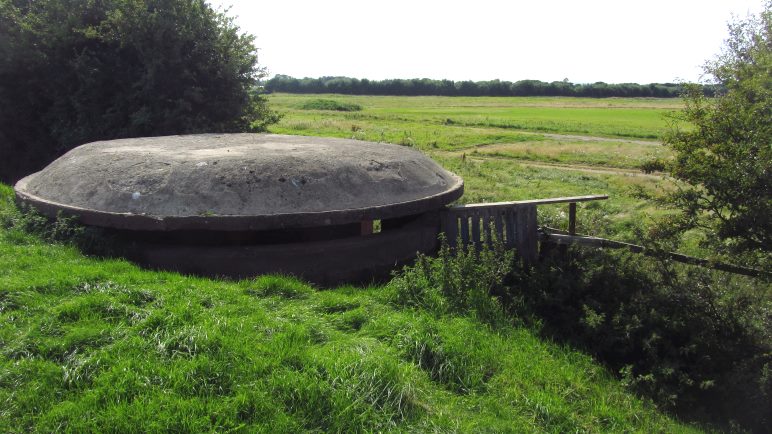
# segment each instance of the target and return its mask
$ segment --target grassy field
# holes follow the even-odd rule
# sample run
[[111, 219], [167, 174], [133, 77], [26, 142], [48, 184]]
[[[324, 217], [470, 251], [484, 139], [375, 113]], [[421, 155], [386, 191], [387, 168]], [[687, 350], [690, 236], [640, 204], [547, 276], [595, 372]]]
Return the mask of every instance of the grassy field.
[[[391, 286], [319, 290], [291, 278], [268, 276], [237, 282], [203, 279], [142, 270], [127, 262], [86, 257], [71, 246], [46, 242], [26, 229], [29, 225], [13, 205], [11, 188], [0, 185], [0, 309], [0, 432], [100, 431], [139, 432], [177, 431], [278, 432], [406, 431], [429, 432], [687, 432], [696, 430], [659, 413], [652, 405], [629, 393], [610, 373], [579, 351], [541, 339], [536, 331], [515, 323], [494, 329], [470, 315], [440, 315], [396, 306]], [[670, 100], [598, 100], [547, 98], [420, 98], [322, 96], [362, 106], [362, 111], [343, 112], [301, 109], [310, 95], [271, 95], [270, 102], [286, 116], [271, 132], [343, 137], [400, 143], [421, 149], [466, 180], [465, 203], [600, 193], [609, 193], [613, 199], [581, 206], [580, 231], [630, 236], [641, 220], [663, 212], [641, 197], [669, 187], [661, 175], [642, 174], [638, 167], [652, 157], [667, 158], [667, 151], [656, 143], [667, 123], [662, 115], [680, 104]], [[560, 225], [562, 208], [544, 209], [541, 220]]]
[[492, 329], [469, 315], [441, 315], [395, 307], [390, 287], [348, 288], [320, 291], [294, 279], [272, 276], [236, 282], [186, 277], [170, 273], [144, 271], [125, 261], [88, 258], [72, 247], [45, 242], [25, 230], [26, 220], [13, 206], [11, 188], [0, 186], [0, 345], [0, 432], [334, 432], [378, 431], [457, 432], [690, 432], [694, 429], [677, 423], [626, 391], [610, 374], [584, 354], [539, 338], [535, 331], [513, 325]]
[[312, 125], [322, 113], [310, 111], [304, 114], [296, 112], [309, 99], [322, 98], [355, 103], [363, 107], [363, 111], [342, 113], [332, 116], [327, 113], [323, 116], [327, 122], [354, 125], [361, 123], [362, 128], [380, 126], [387, 131], [406, 121], [406, 130], [418, 136], [435, 125], [450, 125], [487, 129], [527, 131], [550, 133], [595, 135], [599, 136], [652, 139], [660, 138], [666, 126], [663, 114], [680, 108], [680, 99], [602, 99], [546, 97], [415, 97], [275, 94], [269, 97], [275, 108], [293, 113], [281, 126], [292, 128], [307, 122]]
[[[273, 107], [284, 114], [282, 121], [269, 129], [276, 133], [342, 137], [396, 143], [419, 148], [465, 179], [465, 193], [461, 203], [499, 201], [591, 194], [610, 194], [610, 201], [581, 205], [579, 228], [583, 232], [629, 240], [635, 240], [634, 228], [668, 211], [659, 208], [647, 198], [673, 186], [660, 174], [644, 174], [639, 167], [654, 159], [667, 159], [670, 154], [658, 141], [668, 127], [667, 114], [682, 107], [679, 99], [598, 99], [580, 98], [408, 97], [274, 94], [269, 97]], [[359, 105], [363, 110], [352, 112], [301, 109], [306, 103], [320, 98]], [[542, 207], [542, 220], [559, 224], [564, 207]], [[685, 244], [684, 248], [693, 252], [695, 242]]]

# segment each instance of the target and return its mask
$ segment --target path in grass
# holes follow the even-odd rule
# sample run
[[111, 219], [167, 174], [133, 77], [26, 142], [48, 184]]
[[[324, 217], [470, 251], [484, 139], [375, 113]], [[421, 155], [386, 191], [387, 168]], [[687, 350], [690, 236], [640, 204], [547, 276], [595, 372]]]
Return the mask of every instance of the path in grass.
[[[640, 152], [639, 147], [656, 147], [655, 150], [660, 150], [662, 146], [661, 142], [611, 138], [592, 136], [584, 136], [557, 134], [524, 133], [536, 136], [535, 145], [541, 148], [539, 153], [531, 152], [529, 148], [530, 142], [482, 144], [477, 144], [458, 148], [452, 151], [433, 151], [433, 153], [461, 156], [471, 155], [477, 158], [507, 158], [518, 160], [520, 164], [533, 167], [554, 168], [565, 170], [574, 170], [586, 173], [616, 174], [623, 175], [648, 177], [652, 176], [661, 178], [664, 174], [660, 172], [645, 173], [637, 167], [653, 155], [651, 150], [643, 154], [643, 161], [635, 161], [631, 166], [624, 161], [630, 158], [630, 153]], [[564, 164], [547, 162], [537, 163], [532, 160], [540, 160], [546, 156], [545, 147], [550, 145], [544, 143], [544, 138], [552, 139], [566, 148], [571, 145], [578, 143], [589, 143], [598, 142], [602, 144], [614, 144], [614, 148], [606, 148], [607, 152], [603, 155], [605, 164], [584, 165], [580, 164]], [[572, 147], [572, 152], [587, 153], [587, 146]], [[560, 158], [551, 158], [558, 161]]]
[[302, 109], [303, 103], [318, 96], [277, 94], [270, 97], [271, 104], [286, 115], [280, 123], [271, 127], [271, 131], [279, 133], [331, 136], [395, 143], [419, 148], [427, 152], [475, 149], [479, 152], [502, 152], [513, 158], [551, 163], [588, 165], [634, 169], [642, 167], [652, 160], [669, 158], [670, 152], [657, 141], [667, 128], [666, 114], [680, 106], [680, 101], [648, 99], [617, 99], [527, 98], [392, 97], [327, 95], [323, 97], [360, 105], [363, 110], [356, 112], [343, 112]]
[[[662, 172], [644, 173], [638, 170], [632, 169], [624, 169], [620, 168], [612, 169], [599, 168], [594, 166], [568, 165], [545, 163], [537, 163], [524, 160], [517, 160], [518, 164], [522, 166], [546, 169], [550, 169], [565, 170], [591, 174], [617, 175], [647, 178], [660, 180], [666, 175]], [[472, 157], [467, 157], [474, 160], [481, 161], [488, 159], [504, 159], [508, 158], [494, 155], [476, 155]], [[457, 152], [455, 155], [459, 155]]]
[[591, 136], [574, 135], [562, 134], [542, 133], [543, 136], [549, 138], [557, 140], [585, 141], [592, 142], [596, 141], [599, 142], [619, 142], [638, 145], [651, 146], [659, 146], [663, 143], [657, 141], [649, 140], [638, 140], [614, 138]]
[[[648, 146], [662, 146], [661, 142], [653, 140], [639, 140], [620, 138], [615, 138], [585, 135], [556, 134], [552, 133], [540, 133], [524, 131], [519, 134], [534, 136], [534, 140], [539, 140], [545, 138], [567, 143], [576, 142], [598, 142], [619, 143]], [[504, 143], [496, 143], [492, 144], [474, 144], [467, 147], [457, 147], [456, 150], [472, 148], [480, 148]]]

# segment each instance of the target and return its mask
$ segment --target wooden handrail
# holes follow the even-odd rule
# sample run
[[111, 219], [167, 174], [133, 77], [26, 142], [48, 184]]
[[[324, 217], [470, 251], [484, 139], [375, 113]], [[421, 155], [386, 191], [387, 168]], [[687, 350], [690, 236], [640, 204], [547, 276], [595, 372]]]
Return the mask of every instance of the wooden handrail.
[[535, 262], [538, 254], [537, 225], [537, 205], [544, 205], [569, 203], [569, 231], [575, 232], [576, 224], [576, 203], [590, 201], [608, 199], [608, 195], [589, 195], [581, 196], [502, 202], [459, 205], [446, 208], [442, 213], [441, 228], [445, 234], [451, 247], [455, 248], [457, 239], [464, 245], [472, 244], [478, 247], [491, 241], [491, 236], [494, 231], [498, 240], [503, 241], [505, 246], [516, 248], [520, 256], [526, 264]]
[[[619, 249], [627, 249], [634, 253], [639, 253], [648, 256], [665, 256], [674, 261], [729, 272], [731, 273], [757, 277], [764, 276], [771, 277], [772, 273], [764, 270], [759, 270], [726, 263], [698, 258], [675, 252], [662, 252], [639, 245], [597, 237], [570, 235], [562, 233], [555, 233], [541, 232], [540, 237], [541, 241], [561, 245], [575, 244], [584, 246]], [[547, 231], [551, 230], [547, 227]]]
[[544, 199], [540, 199], [517, 201], [469, 204], [463, 205], [457, 205], [449, 207], [448, 209], [454, 211], [472, 210], [478, 208], [494, 209], [497, 208], [505, 208], [514, 206], [543, 205], [563, 203], [573, 203], [608, 199], [608, 195], [588, 195], [584, 196], [566, 197]]

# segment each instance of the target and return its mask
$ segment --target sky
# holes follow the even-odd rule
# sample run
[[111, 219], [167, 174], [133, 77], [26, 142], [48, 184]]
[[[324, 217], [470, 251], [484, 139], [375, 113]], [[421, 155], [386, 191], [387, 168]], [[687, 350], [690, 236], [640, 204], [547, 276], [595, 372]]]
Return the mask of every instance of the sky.
[[211, 5], [227, 12], [242, 30], [255, 36], [261, 65], [267, 67], [269, 75], [284, 74], [297, 77], [344, 76], [377, 80], [391, 78], [422, 78], [478, 81], [496, 79], [511, 81], [527, 79], [550, 81], [567, 79], [572, 82], [643, 83], [703, 80], [701, 66], [717, 54], [728, 35], [727, 24], [734, 17], [742, 18], [763, 10], [763, 0], [512, 0], [508, 1], [348, 0], [307, 1], [295, 0], [208, 0]]

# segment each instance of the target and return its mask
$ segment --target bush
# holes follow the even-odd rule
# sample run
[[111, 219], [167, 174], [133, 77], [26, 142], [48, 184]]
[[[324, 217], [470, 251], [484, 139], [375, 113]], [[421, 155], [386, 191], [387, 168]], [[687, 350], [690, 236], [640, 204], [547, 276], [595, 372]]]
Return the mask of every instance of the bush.
[[648, 173], [661, 172], [667, 169], [667, 162], [659, 158], [655, 158], [644, 162], [640, 164], [640, 168], [644, 173]]
[[472, 246], [460, 247], [456, 251], [451, 250], [443, 238], [441, 247], [437, 259], [420, 255], [413, 266], [405, 267], [388, 285], [392, 300], [397, 305], [422, 309], [440, 315], [449, 313], [456, 314], [465, 314], [470, 313], [485, 322], [492, 324], [501, 323], [503, 316], [500, 301], [492, 295], [504, 293], [504, 278], [513, 271], [514, 257], [513, 251], [507, 251], [500, 242], [494, 241], [492, 248], [485, 244], [479, 252]]
[[768, 411], [772, 404], [772, 302], [768, 282], [645, 258], [627, 253], [600, 251], [572, 251], [567, 257], [550, 259], [537, 265], [531, 274], [519, 276], [511, 291], [521, 297], [525, 305], [518, 310], [527, 316], [534, 314], [543, 320], [543, 331], [554, 338], [567, 341], [587, 350], [620, 374], [630, 386], [683, 416], [728, 427], [735, 423], [752, 430], [766, 431], [772, 428], [772, 420]]
[[[555, 254], [527, 269], [515, 265], [514, 256], [499, 245], [476, 252], [473, 248], [461, 248], [455, 253], [444, 244], [437, 258], [420, 257], [414, 266], [405, 268], [389, 283], [394, 304], [423, 310], [435, 315], [470, 315], [495, 326], [518, 320], [538, 329], [549, 338], [567, 342], [590, 353], [618, 374], [630, 387], [683, 417], [725, 428], [736, 426], [761, 432], [772, 429], [772, 419], [768, 411], [772, 403], [772, 295], [768, 281], [748, 278], [621, 252], [597, 250], [552, 250]], [[495, 370], [495, 365], [465, 376], [466, 362], [452, 358], [452, 348], [437, 331], [426, 328], [395, 333], [401, 348], [436, 380], [455, 390], [472, 391], [484, 386], [487, 373]]]
[[232, 19], [216, 11], [203, 0], [43, 0], [39, 1], [8, 0], [0, 2], [0, 131], [0, 181], [9, 182], [40, 168], [72, 147], [95, 140], [203, 132], [259, 131], [278, 119], [257, 91], [257, 79], [264, 75], [264, 69], [259, 68], [252, 35], [240, 34]]
[[315, 99], [304, 102], [300, 108], [304, 110], [317, 110], [340, 111], [360, 111], [363, 109], [360, 105], [353, 103], [342, 102], [326, 99]]

